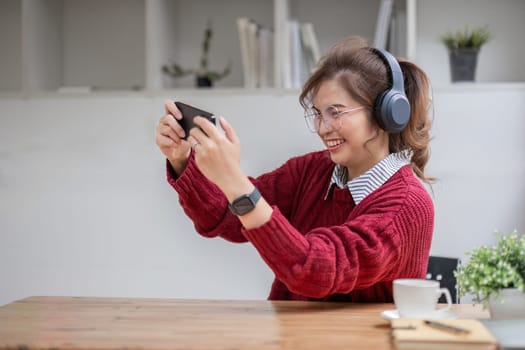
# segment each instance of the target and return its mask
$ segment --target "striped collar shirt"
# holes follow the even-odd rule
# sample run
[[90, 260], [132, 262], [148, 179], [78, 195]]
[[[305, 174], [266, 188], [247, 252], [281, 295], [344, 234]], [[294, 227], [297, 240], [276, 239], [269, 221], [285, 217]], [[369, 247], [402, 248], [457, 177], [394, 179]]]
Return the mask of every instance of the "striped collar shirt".
[[402, 167], [410, 163], [411, 156], [411, 152], [402, 151], [390, 154], [367, 171], [356, 178], [348, 181], [348, 173], [347, 168], [339, 164], [334, 169], [329, 187], [325, 197], [326, 200], [334, 185], [340, 188], [348, 188], [356, 205], [357, 205], [367, 196], [381, 186], [397, 172]]

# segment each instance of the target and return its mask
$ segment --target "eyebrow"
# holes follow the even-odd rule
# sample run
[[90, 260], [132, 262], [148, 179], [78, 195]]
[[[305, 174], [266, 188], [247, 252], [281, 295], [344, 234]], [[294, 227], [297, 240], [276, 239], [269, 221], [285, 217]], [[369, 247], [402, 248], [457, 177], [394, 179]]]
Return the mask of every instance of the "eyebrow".
[[[326, 109], [333, 107], [338, 108], [340, 108], [347, 107], [343, 104], [339, 103], [336, 103], [332, 104], [326, 107]], [[319, 108], [314, 105], [311, 107], [318, 111], [320, 111]]]

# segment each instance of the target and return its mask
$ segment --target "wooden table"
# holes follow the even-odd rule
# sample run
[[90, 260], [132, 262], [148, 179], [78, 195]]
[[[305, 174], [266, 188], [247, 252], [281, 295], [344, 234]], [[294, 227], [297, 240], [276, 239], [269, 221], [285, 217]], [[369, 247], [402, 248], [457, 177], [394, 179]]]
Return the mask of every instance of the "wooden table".
[[[393, 304], [364, 304], [284, 301], [243, 301], [164, 299], [101, 298], [83, 297], [31, 297], [0, 307], [0, 349], [38, 350], [47, 349], [105, 349], [139, 349], [143, 350], [164, 349], [222, 349], [226, 350], [243, 349], [391, 349], [389, 323], [380, 317], [380, 311], [393, 308]], [[462, 316], [472, 318], [483, 318], [489, 315], [478, 306], [466, 305], [455, 305], [455, 311]]]

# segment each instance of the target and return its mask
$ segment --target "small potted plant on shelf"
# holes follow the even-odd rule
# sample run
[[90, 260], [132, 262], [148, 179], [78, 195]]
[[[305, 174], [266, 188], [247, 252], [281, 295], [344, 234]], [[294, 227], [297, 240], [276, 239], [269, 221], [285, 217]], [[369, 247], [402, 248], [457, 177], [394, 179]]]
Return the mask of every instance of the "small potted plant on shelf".
[[471, 30], [467, 27], [463, 30], [458, 30], [454, 32], [449, 31], [440, 37], [440, 41], [445, 45], [448, 50], [452, 81], [475, 81], [475, 76], [478, 56], [481, 46], [488, 42], [491, 38], [491, 33], [487, 27], [479, 27]]
[[488, 307], [492, 318], [525, 318], [525, 236], [514, 231], [506, 236], [496, 232], [498, 239], [497, 244], [493, 246], [483, 246], [467, 252], [470, 257], [468, 264], [459, 266], [455, 272], [460, 297], [469, 294], [473, 294], [473, 302], [482, 304], [484, 308]]
[[212, 87], [214, 82], [219, 80], [229, 75], [231, 68], [231, 63], [230, 61], [223, 71], [213, 71], [208, 69], [208, 62], [209, 52], [212, 36], [213, 38], [213, 32], [209, 21], [204, 32], [204, 36], [202, 44], [202, 49], [199, 69], [183, 69], [178, 63], [167, 64], [162, 66], [162, 72], [167, 75], [173, 78], [180, 78], [191, 74], [195, 75], [196, 79], [195, 83], [197, 87]]

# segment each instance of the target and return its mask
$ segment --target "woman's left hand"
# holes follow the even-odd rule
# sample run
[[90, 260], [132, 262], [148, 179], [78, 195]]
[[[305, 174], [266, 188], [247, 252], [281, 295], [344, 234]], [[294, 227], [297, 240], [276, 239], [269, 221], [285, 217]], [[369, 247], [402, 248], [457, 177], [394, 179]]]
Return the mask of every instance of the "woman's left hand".
[[222, 117], [219, 118], [220, 125], [224, 131], [224, 134], [208, 120], [202, 117], [196, 117], [194, 121], [202, 130], [198, 128], [194, 128], [189, 132], [194, 142], [193, 146], [195, 153], [195, 161], [200, 171], [211, 181], [219, 187], [230, 201], [245, 193], [249, 193], [253, 188], [253, 186], [240, 167], [240, 142], [232, 126]]

